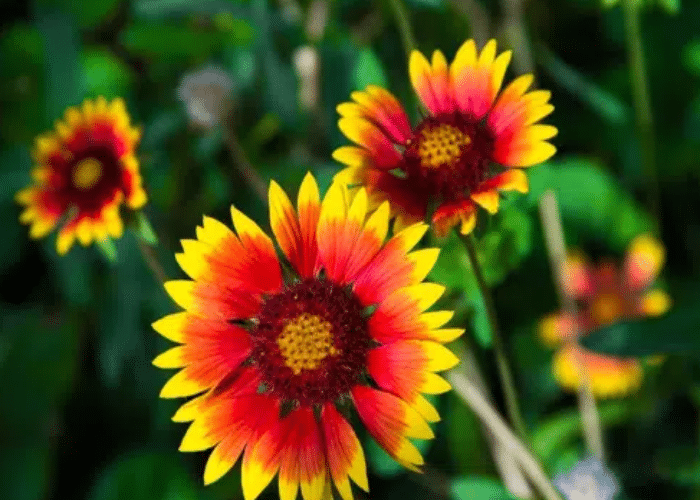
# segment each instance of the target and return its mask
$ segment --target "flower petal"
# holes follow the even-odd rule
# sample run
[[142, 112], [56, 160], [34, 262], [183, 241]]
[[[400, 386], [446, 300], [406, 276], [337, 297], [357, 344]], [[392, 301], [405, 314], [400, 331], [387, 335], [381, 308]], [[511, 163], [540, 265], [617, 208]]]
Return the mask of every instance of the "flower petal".
[[352, 93], [351, 97], [356, 103], [345, 103], [338, 106], [337, 111], [344, 117], [359, 117], [367, 119], [383, 130], [386, 135], [395, 143], [402, 144], [411, 137], [412, 132], [408, 118], [398, 100], [388, 91], [378, 86], [370, 85], [363, 92], [357, 91]]
[[573, 391], [578, 389], [581, 382], [581, 370], [585, 370], [593, 393], [597, 397], [603, 398], [624, 396], [634, 391], [640, 386], [643, 374], [640, 362], [634, 359], [600, 355], [573, 345], [569, 345], [563, 348], [555, 355], [553, 367], [555, 378], [565, 388]]
[[352, 396], [359, 415], [371, 435], [384, 450], [394, 459], [406, 467], [413, 470], [424, 463], [423, 459], [417, 449], [407, 438], [432, 439], [434, 434], [423, 418], [403, 400], [391, 394], [368, 387], [357, 385], [352, 390]]
[[632, 290], [641, 290], [649, 286], [657, 277], [663, 265], [665, 258], [665, 250], [662, 244], [652, 236], [647, 234], [643, 234], [635, 238], [630, 245], [626, 257], [624, 267], [627, 284]]
[[353, 500], [348, 476], [361, 488], [365, 491], [369, 491], [365, 459], [361, 445], [354, 431], [350, 425], [335, 408], [334, 404], [330, 403], [323, 406], [321, 417], [321, 422], [328, 461], [329, 471], [339, 493], [343, 500]]
[[356, 144], [362, 146], [371, 153], [373, 165], [377, 168], [385, 170], [389, 170], [396, 167], [402, 159], [401, 155], [396, 149], [391, 141], [382, 130], [371, 122], [362, 118], [341, 118], [338, 122], [338, 126], [345, 136]]
[[359, 273], [354, 281], [353, 289], [355, 294], [362, 303], [366, 305], [378, 304], [396, 289], [416, 283], [421, 280], [416, 273], [420, 269], [425, 269], [424, 265], [416, 260], [407, 259], [407, 253], [414, 247], [427, 231], [427, 225], [419, 223], [405, 229], [397, 234], [387, 242], [375, 256]]
[[435, 233], [439, 236], [446, 236], [449, 231], [456, 225], [461, 222], [460, 233], [469, 235], [476, 225], [476, 208], [473, 202], [467, 199], [454, 202], [444, 203], [440, 205], [433, 215], [432, 220]]

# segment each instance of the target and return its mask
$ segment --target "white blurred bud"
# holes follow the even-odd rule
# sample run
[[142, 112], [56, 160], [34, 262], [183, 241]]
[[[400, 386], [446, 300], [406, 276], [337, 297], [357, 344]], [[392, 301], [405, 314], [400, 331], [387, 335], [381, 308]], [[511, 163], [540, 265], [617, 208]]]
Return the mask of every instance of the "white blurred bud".
[[300, 104], [303, 109], [309, 110], [315, 108], [318, 102], [319, 96], [319, 56], [317, 50], [313, 46], [305, 45], [297, 49], [293, 55], [293, 62], [299, 81], [299, 96]]
[[593, 457], [589, 457], [579, 462], [566, 474], [559, 475], [554, 480], [554, 484], [568, 500], [613, 500], [620, 488], [619, 484], [615, 478], [597, 458]]
[[185, 105], [189, 119], [196, 125], [206, 128], [212, 128], [222, 123], [230, 112], [232, 104], [233, 81], [227, 72], [220, 67], [210, 66], [185, 74], [182, 78], [176, 92], [177, 96]]
[[319, 41], [323, 36], [328, 22], [329, 10], [329, 6], [327, 0], [313, 0], [309, 6], [306, 24], [306, 33], [310, 41]]

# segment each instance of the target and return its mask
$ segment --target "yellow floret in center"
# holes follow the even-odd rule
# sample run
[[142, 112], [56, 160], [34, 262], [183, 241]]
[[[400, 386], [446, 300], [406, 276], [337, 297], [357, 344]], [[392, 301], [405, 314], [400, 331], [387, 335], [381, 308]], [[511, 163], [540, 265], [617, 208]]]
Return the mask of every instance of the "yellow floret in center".
[[72, 172], [72, 181], [74, 186], [80, 190], [86, 191], [92, 189], [99, 181], [103, 173], [103, 166], [99, 161], [93, 158], [85, 158], [76, 164]]
[[422, 130], [420, 135], [417, 149], [420, 157], [422, 165], [428, 168], [438, 168], [444, 165], [454, 163], [460, 159], [462, 152], [462, 147], [469, 145], [471, 141], [470, 137], [454, 126], [447, 124], [441, 124], [436, 126], [428, 127]]
[[297, 375], [303, 370], [313, 370], [319, 368], [323, 360], [330, 355], [335, 355], [340, 352], [333, 346], [332, 324], [319, 316], [306, 313], [303, 313], [288, 322], [277, 339], [278, 346], [287, 366]]

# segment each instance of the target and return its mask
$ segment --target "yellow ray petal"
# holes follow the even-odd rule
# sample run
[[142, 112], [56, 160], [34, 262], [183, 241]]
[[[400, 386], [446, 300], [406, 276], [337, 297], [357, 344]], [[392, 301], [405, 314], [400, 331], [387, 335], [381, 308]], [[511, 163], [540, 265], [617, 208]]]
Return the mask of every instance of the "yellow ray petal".
[[75, 231], [72, 229], [65, 229], [60, 231], [57, 237], [56, 244], [57, 253], [60, 255], [66, 254], [73, 244], [75, 240]]
[[414, 282], [419, 282], [423, 281], [434, 266], [438, 258], [440, 252], [440, 248], [427, 248], [412, 252], [407, 255], [407, 260], [414, 264], [413, 275]]
[[208, 388], [200, 382], [192, 378], [189, 374], [186, 368], [177, 373], [167, 381], [161, 390], [160, 395], [161, 398], [168, 399], [191, 396], [203, 391]]
[[421, 320], [430, 330], [435, 329], [440, 327], [444, 325], [451, 320], [454, 315], [454, 311], [435, 311], [431, 312], [427, 312], [421, 314]]
[[180, 313], [171, 314], [162, 318], [151, 325], [155, 331], [164, 337], [174, 342], [182, 343], [185, 341], [184, 336], [184, 327], [187, 316], [187, 312], [178, 312]]
[[649, 316], [659, 316], [664, 314], [671, 308], [671, 298], [665, 291], [658, 289], [647, 292], [641, 299], [641, 308], [644, 313]]
[[437, 410], [427, 399], [422, 396], [418, 395], [415, 399], [411, 405], [419, 414], [422, 418], [431, 423], [439, 422], [441, 419]]
[[434, 373], [430, 372], [426, 372], [424, 375], [424, 380], [419, 390], [421, 393], [430, 394], [441, 394], [447, 392], [451, 389], [451, 385], [442, 377]]
[[178, 449], [182, 452], [196, 452], [206, 450], [216, 445], [219, 441], [211, 433], [205, 423], [203, 418], [198, 418], [192, 422], [186, 432]]
[[374, 233], [378, 240], [382, 242], [385, 240], [388, 232], [390, 209], [389, 203], [385, 201], [371, 214], [365, 225], [365, 230]]
[[499, 205], [499, 197], [498, 192], [494, 189], [488, 190], [479, 192], [475, 192], [471, 194], [471, 199], [490, 213], [494, 214], [498, 211]]
[[208, 392], [204, 394], [194, 398], [181, 405], [174, 415], [170, 418], [174, 422], [179, 422], [183, 423], [192, 421], [202, 414], [202, 408], [205, 401], [209, 394]]
[[214, 483], [226, 474], [231, 469], [238, 459], [238, 456], [232, 458], [224, 455], [224, 450], [222, 444], [218, 444], [212, 451], [206, 463], [203, 476], [204, 484], [207, 485]]
[[181, 368], [187, 365], [187, 363], [184, 358], [184, 346], [176, 346], [158, 355], [152, 362], [153, 365], [159, 368], [167, 369], [176, 368]]
[[444, 286], [434, 283], [425, 282], [405, 287], [399, 289], [417, 301], [419, 310], [422, 312], [431, 306], [441, 297], [445, 290]]
[[192, 307], [193, 301], [193, 291], [195, 286], [195, 282], [187, 280], [172, 280], [164, 284], [166, 291], [174, 301], [177, 304], [184, 309], [187, 310]]
[[455, 366], [459, 363], [459, 359], [451, 351], [441, 344], [439, 343], [428, 341], [421, 341], [420, 344], [429, 361], [425, 369], [436, 372], [449, 369]]
[[448, 328], [444, 329], [431, 330], [430, 334], [435, 341], [442, 343], [447, 343], [452, 341], [464, 334], [465, 330], [457, 328]]
[[203, 217], [203, 227], [197, 227], [196, 232], [198, 240], [203, 243], [216, 247], [221, 241], [227, 238], [233, 238], [234, 236], [233, 232], [226, 225], [214, 218], [206, 216]]

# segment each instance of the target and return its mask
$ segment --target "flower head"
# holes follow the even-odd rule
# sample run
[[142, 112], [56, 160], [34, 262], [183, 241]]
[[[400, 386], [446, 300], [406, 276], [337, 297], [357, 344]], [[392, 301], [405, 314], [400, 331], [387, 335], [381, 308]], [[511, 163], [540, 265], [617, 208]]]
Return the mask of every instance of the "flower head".
[[533, 80], [532, 74], [518, 77], [500, 93], [501, 85], [512, 54], [508, 51], [496, 56], [496, 42], [492, 39], [479, 54], [474, 40], [468, 40], [461, 46], [450, 66], [440, 51], [434, 51], [431, 64], [419, 51], [413, 51], [409, 63], [410, 81], [428, 114], [413, 127], [398, 100], [387, 90], [374, 86], [351, 94], [353, 102], [338, 105], [340, 130], [358, 146], [344, 146], [334, 151], [334, 159], [348, 166], [339, 175], [340, 180], [351, 185], [365, 185], [372, 204], [390, 201], [400, 227], [432, 216], [433, 227], [438, 234], [444, 234], [460, 222], [462, 234], [471, 232], [476, 223], [477, 205], [494, 214], [499, 206], [499, 191], [528, 191], [528, 181], [523, 171], [516, 168], [534, 165], [551, 157], [557, 151], [547, 140], [557, 135], [556, 127], [536, 123], [553, 111], [548, 91], [527, 91]]
[[280, 499], [295, 499], [299, 487], [305, 500], [330, 499], [332, 483], [344, 500], [352, 499], [349, 477], [364, 490], [368, 489], [363, 449], [346, 417], [354, 409], [374, 439], [402, 465], [414, 469], [424, 462], [409, 438], [429, 439], [434, 436], [426, 421], [438, 421], [438, 413], [421, 394], [446, 392], [451, 386], [434, 372], [451, 368], [458, 359], [441, 344], [459, 336], [463, 330], [440, 328], [453, 316], [449, 311], [425, 312], [445, 290], [443, 286], [422, 282], [437, 258], [438, 249], [412, 250], [428, 228], [421, 223], [406, 228], [385, 242], [389, 219], [388, 202], [369, 216], [366, 190], [360, 189], [353, 198], [336, 182], [321, 203], [315, 179], [308, 173], [300, 188], [296, 212], [287, 196], [274, 181], [270, 187], [270, 224], [284, 258], [280, 262], [271, 239], [251, 220], [232, 207], [234, 230], [206, 216], [195, 240], [185, 240], [177, 260], [192, 280], [166, 282], [167, 293], [186, 311], [167, 316], [153, 325], [159, 333], [180, 344], [157, 357], [153, 364], [162, 368], [183, 368], [163, 386], [162, 398], [198, 396], [184, 404], [172, 419], [192, 422], [180, 447], [183, 452], [213, 449], [204, 471], [205, 484], [218, 480], [242, 457], [242, 483], [245, 500], [254, 500], [278, 472]]
[[123, 99], [116, 99], [108, 103], [102, 96], [94, 100], [85, 100], [80, 108], [72, 107], [67, 109], [64, 119], [56, 121], [55, 130], [37, 137], [33, 157], [36, 166], [32, 170], [33, 184], [17, 193], [16, 201], [26, 207], [20, 216], [20, 222], [30, 224], [30, 238], [40, 238], [48, 234], [64, 216], [67, 220], [59, 232], [56, 245], [59, 254], [65, 254], [77, 238], [85, 246], [95, 240], [102, 241], [109, 237], [121, 237], [124, 227], [118, 210], [124, 202], [131, 209], [141, 208], [146, 201], [135, 151], [141, 132], [132, 126]]
[[649, 289], [661, 269], [664, 259], [664, 249], [660, 242], [648, 235], [640, 235], [630, 245], [622, 270], [609, 261], [594, 267], [580, 254], [571, 255], [565, 263], [566, 293], [578, 302], [578, 312], [576, 316], [563, 312], [553, 314], [545, 318], [540, 324], [540, 335], [543, 341], [550, 345], [564, 344], [555, 355], [553, 369], [555, 377], [564, 388], [576, 390], [580, 383], [580, 369], [586, 369], [594, 395], [601, 397], [621, 396], [638, 388], [642, 379], [642, 367], [638, 359], [597, 354], [582, 347], [574, 341], [577, 336], [585, 335], [598, 328], [623, 320], [662, 315], [670, 306], [670, 297], [660, 289]]
[[228, 73], [220, 67], [214, 66], [209, 66], [186, 74], [182, 78], [176, 92], [178, 98], [185, 104], [187, 114], [192, 123], [206, 129], [212, 128], [224, 122], [230, 112], [233, 105], [232, 97], [234, 84]]

